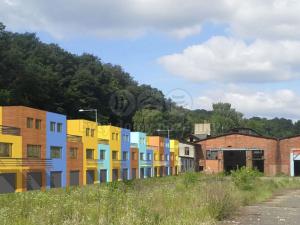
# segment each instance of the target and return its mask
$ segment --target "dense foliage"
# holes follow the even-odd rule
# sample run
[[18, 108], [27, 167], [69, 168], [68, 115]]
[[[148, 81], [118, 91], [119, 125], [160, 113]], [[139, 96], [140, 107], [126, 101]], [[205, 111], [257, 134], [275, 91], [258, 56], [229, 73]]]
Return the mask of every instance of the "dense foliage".
[[242, 114], [231, 108], [231, 104], [225, 103], [213, 104], [213, 111], [199, 110], [190, 110], [177, 106], [171, 99], [167, 99], [161, 91], [148, 85], [140, 85], [127, 73], [119, 66], [104, 63], [97, 57], [89, 54], [75, 55], [67, 52], [55, 44], [45, 44], [38, 39], [35, 34], [29, 33], [20, 34], [6, 31], [4, 25], [0, 23], [0, 105], [23, 105], [65, 114], [72, 118], [81, 118], [94, 119], [94, 115], [90, 113], [78, 113], [79, 108], [96, 108], [99, 112], [99, 121], [105, 124], [109, 123], [116, 125], [146, 132], [150, 134], [157, 134], [157, 129], [164, 130], [171, 129], [170, 137], [182, 138], [193, 131], [193, 124], [208, 121], [212, 123], [213, 134], [221, 134], [234, 127], [240, 126], [253, 128], [262, 134], [270, 136], [283, 137], [300, 133], [300, 121], [294, 124], [291, 120], [277, 118], [270, 120], [263, 118], [244, 119]]

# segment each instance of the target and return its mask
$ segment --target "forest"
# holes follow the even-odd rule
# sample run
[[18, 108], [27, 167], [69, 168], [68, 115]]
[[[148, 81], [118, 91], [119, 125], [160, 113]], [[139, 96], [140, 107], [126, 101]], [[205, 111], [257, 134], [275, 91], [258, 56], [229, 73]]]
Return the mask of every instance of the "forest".
[[4, 24], [0, 23], [0, 105], [4, 106], [11, 105], [21, 105], [68, 115], [69, 119], [76, 118], [95, 119], [92, 113], [80, 113], [78, 109], [98, 109], [98, 121], [102, 124], [110, 124], [146, 132], [150, 135], [157, 134], [159, 130], [171, 129], [170, 137], [181, 139], [193, 132], [194, 123], [210, 122], [212, 126], [212, 134], [216, 135], [224, 133], [233, 127], [246, 127], [254, 129], [263, 135], [280, 138], [300, 134], [300, 120], [296, 122], [283, 118], [275, 118], [271, 119], [255, 117], [251, 118], [246, 118], [239, 112], [232, 108], [229, 103], [214, 103], [211, 111], [201, 109], [191, 110], [181, 107], [165, 96], [163, 92], [149, 85], [141, 84], [134, 80], [133, 76], [125, 71], [120, 66], [102, 62], [99, 57], [87, 53], [76, 55], [66, 51], [55, 44], [42, 43], [34, 33], [16, 33], [7, 31]]

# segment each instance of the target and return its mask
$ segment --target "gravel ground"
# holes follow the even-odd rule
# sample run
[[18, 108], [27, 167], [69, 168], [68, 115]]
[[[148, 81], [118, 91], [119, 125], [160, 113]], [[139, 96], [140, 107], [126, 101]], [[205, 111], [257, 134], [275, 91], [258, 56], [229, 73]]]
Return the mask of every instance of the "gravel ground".
[[221, 225], [235, 224], [244, 225], [300, 225], [300, 189], [295, 191], [289, 191], [282, 195], [277, 196], [270, 200], [266, 202], [257, 205], [244, 207], [241, 211], [239, 216], [237, 218], [222, 222]]

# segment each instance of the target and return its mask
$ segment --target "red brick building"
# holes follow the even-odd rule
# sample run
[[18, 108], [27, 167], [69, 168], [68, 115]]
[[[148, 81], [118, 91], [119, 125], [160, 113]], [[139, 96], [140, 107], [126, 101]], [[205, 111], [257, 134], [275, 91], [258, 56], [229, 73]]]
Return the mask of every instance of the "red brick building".
[[209, 137], [196, 143], [200, 145], [203, 156], [199, 162], [200, 166], [203, 166], [204, 171], [211, 173], [224, 172], [222, 171], [228, 172], [231, 170], [245, 166], [252, 168], [256, 168], [268, 176], [273, 176], [277, 174], [283, 173], [287, 175], [300, 175], [300, 136], [282, 139], [272, 138], [263, 136], [255, 132], [254, 130], [241, 128], [242, 129], [232, 129], [229, 133], [222, 135], [213, 137]]

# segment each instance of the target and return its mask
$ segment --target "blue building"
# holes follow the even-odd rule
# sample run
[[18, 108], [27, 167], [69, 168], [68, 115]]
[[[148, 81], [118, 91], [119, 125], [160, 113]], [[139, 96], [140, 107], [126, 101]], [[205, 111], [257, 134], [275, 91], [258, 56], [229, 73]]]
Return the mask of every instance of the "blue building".
[[146, 176], [147, 178], [152, 177], [153, 177], [153, 161], [154, 157], [153, 150], [151, 149], [147, 149], [146, 152], [146, 164], [145, 162], [146, 166], [145, 164], [146, 170]]
[[100, 183], [110, 182], [110, 170], [111, 172], [110, 163], [110, 156], [111, 158], [109, 140], [101, 139], [100, 139], [98, 141], [98, 153], [99, 157], [98, 166], [98, 173], [100, 177], [99, 178]]
[[67, 141], [66, 128], [66, 116], [64, 115], [48, 112], [46, 114], [46, 158], [51, 160], [51, 166], [46, 168], [46, 188], [57, 188], [66, 186], [66, 167], [67, 163], [66, 158], [66, 145]]
[[130, 162], [131, 161], [130, 154], [130, 131], [129, 129], [121, 128], [121, 176], [122, 180], [127, 180], [131, 179]]
[[170, 175], [170, 140], [169, 138], [165, 138], [165, 142], [164, 146], [165, 144], [164, 149], [166, 166], [165, 169], [165, 175], [168, 176]]
[[153, 154], [152, 150], [147, 151], [146, 134], [141, 132], [131, 132], [131, 143], [136, 144], [138, 148], [139, 152], [139, 178], [141, 179], [151, 176], [153, 176], [153, 166], [152, 160], [153, 162]]

